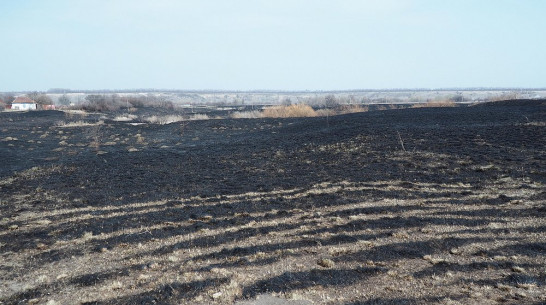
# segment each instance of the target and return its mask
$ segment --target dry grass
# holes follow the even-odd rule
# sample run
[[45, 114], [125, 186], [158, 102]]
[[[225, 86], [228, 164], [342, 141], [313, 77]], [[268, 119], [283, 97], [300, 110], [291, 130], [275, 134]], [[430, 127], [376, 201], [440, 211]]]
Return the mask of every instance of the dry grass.
[[234, 112], [231, 114], [230, 115], [231, 118], [236, 119], [245, 119], [262, 118], [262, 112], [257, 110], [253, 110], [255, 111], [250, 111]]
[[133, 137], [135, 137], [138, 144], [146, 144], [145, 139], [140, 133], [138, 134], [137, 134]]
[[353, 113], [367, 112], [369, 111], [369, 107], [368, 106], [354, 105], [344, 105], [346, 106], [342, 106], [340, 111], [341, 111], [342, 114]]
[[89, 147], [93, 147], [96, 151], [99, 151], [101, 145], [103, 134], [101, 130], [101, 125], [96, 125], [91, 128], [88, 132], [88, 136], [91, 140]]
[[308, 105], [302, 104], [295, 104], [297, 105], [281, 106], [275, 106], [269, 107], [263, 110], [262, 115], [263, 117], [272, 118], [278, 118], [301, 117], [316, 117], [317, 115], [316, 111], [312, 107]]
[[393, 104], [390, 104], [386, 105], [381, 105], [377, 106], [376, 110], [381, 111], [397, 109], [397, 105]]
[[333, 116], [338, 114], [338, 112], [336, 110], [332, 109], [318, 109], [320, 110], [316, 110], [317, 117], [318, 116]]
[[235, 112], [230, 115], [230, 118], [238, 119], [267, 118], [277, 118], [300, 117], [332, 116], [336, 115], [352, 113], [365, 112], [369, 111], [369, 107], [358, 105], [345, 105], [335, 109], [324, 109], [314, 110], [311, 106], [304, 104], [298, 104], [294, 105], [271, 106], [261, 111], [257, 110], [253, 111]]
[[[541, 226], [541, 218], [531, 217], [521, 224], [517, 215], [523, 208], [517, 205], [504, 206], [511, 213], [480, 223], [483, 212], [495, 207], [491, 204], [469, 205], [453, 205], [440, 198], [430, 199], [425, 206], [422, 200], [409, 198], [351, 202], [352, 194], [369, 192], [379, 189], [402, 193], [409, 191], [404, 181], [381, 181], [370, 183], [344, 181], [337, 183], [319, 183], [310, 187], [257, 193], [251, 192], [228, 195], [223, 198], [180, 198], [178, 204], [195, 211], [212, 209], [220, 204], [234, 210], [227, 214], [215, 211], [197, 218], [180, 219], [176, 221], [159, 221], [147, 215], [167, 215], [174, 209], [165, 201], [147, 201], [118, 206], [114, 205], [58, 208], [40, 213], [25, 213], [14, 220], [5, 218], [2, 224], [11, 230], [7, 233], [40, 231], [50, 227], [128, 217], [143, 218], [141, 226], [131, 226], [119, 231], [94, 233], [86, 228], [78, 234], [51, 244], [37, 244], [34, 249], [10, 255], [10, 261], [22, 265], [34, 254], [49, 251], [78, 251], [92, 244], [95, 250], [85, 256], [70, 256], [60, 263], [46, 263], [9, 280], [10, 288], [6, 296], [54, 284], [62, 278], [66, 293], [55, 288], [40, 300], [54, 299], [60, 304], [69, 303], [67, 298], [75, 298], [78, 302], [105, 301], [123, 297], [136, 303], [131, 295], [161, 293], [161, 297], [180, 298], [179, 304], [230, 304], [242, 297], [247, 288], [262, 284], [276, 289], [288, 287], [282, 298], [313, 300], [317, 304], [344, 304], [377, 295], [382, 298], [407, 296], [418, 299], [431, 292], [439, 294], [465, 289], [466, 272], [444, 271], [448, 265], [456, 270], [473, 264], [489, 266], [492, 257], [474, 254], [484, 249], [490, 252], [524, 243], [537, 243], [536, 236], [525, 236], [520, 230], [528, 226]], [[475, 284], [472, 289], [483, 294], [463, 298], [464, 303], [483, 301], [504, 291], [524, 292], [534, 301], [541, 292], [531, 283], [516, 287], [498, 281], [507, 270], [501, 269], [473, 270], [476, 282], [492, 279], [493, 287]], [[327, 195], [337, 198], [337, 203], [307, 210], [292, 209], [282, 217], [269, 218], [270, 213], [281, 215], [275, 210], [243, 210], [243, 202], [271, 202], [280, 198], [289, 206], [310, 197]], [[463, 194], [466, 201], [498, 198], [498, 190], [473, 193], [470, 185], [412, 183], [411, 192], [437, 194]], [[521, 256], [515, 258], [496, 256], [495, 260], [506, 261], [511, 273], [534, 277], [539, 273], [536, 265], [540, 258]], [[313, 290], [298, 287], [313, 284], [312, 279], [325, 275], [333, 280], [322, 279], [326, 283], [338, 283], [339, 273], [354, 277], [354, 282], [347, 281], [347, 286], [311, 286]], [[183, 282], [196, 292], [192, 295], [169, 295], [159, 288]], [[506, 221], [501, 225], [510, 230], [510, 239], [492, 239], [491, 220]], [[434, 216], [423, 216], [428, 211], [447, 211], [457, 215], [448, 223], [435, 220]], [[253, 232], [250, 228], [270, 231], [265, 235], [254, 233], [239, 240], [220, 240], [215, 237], [237, 236], [237, 232]], [[116, 240], [124, 236], [141, 236], [137, 244], [116, 243], [112, 246], [104, 246], [108, 240]], [[352, 228], [351, 236], [379, 236], [371, 240], [353, 239], [330, 243], [348, 236], [345, 231], [336, 231], [348, 227]], [[94, 282], [92, 288], [73, 282], [94, 279], [94, 275], [104, 276], [106, 280]], [[162, 235], [158, 234], [195, 225], [201, 226], [181, 234]], [[499, 185], [502, 191], [518, 190], [520, 184], [505, 184]], [[395, 229], [399, 221], [413, 223], [420, 217], [424, 222]], [[28, 174], [50, 174], [54, 171], [34, 168]], [[403, 250], [421, 254], [414, 257], [397, 256]], [[358, 211], [392, 211], [393, 215], [359, 212]], [[451, 278], [453, 282], [434, 286], [429, 285]], [[135, 271], [119, 273], [127, 265], [133, 266]], [[541, 190], [541, 185], [535, 185], [530, 196]], [[466, 230], [465, 239], [455, 234]], [[464, 226], [468, 222], [480, 225], [476, 227]], [[336, 303], [325, 302], [325, 295]], [[209, 286], [199, 286], [201, 282], [213, 284]], [[422, 278], [419, 274], [432, 274]], [[392, 291], [393, 284], [400, 286]]]
[[320, 109], [316, 111], [318, 117], [319, 116], [331, 116], [344, 114], [357, 113], [370, 111], [368, 106], [354, 105], [343, 105], [335, 108], [330, 108]]
[[143, 119], [146, 121], [153, 124], [159, 124], [163, 125], [177, 122], [184, 121], [184, 120], [183, 116], [179, 115], [174, 115], [158, 116], [154, 115]]
[[56, 123], [57, 128], [58, 127], [65, 128], [76, 127], [80, 127], [95, 126], [104, 124], [104, 121], [98, 121], [94, 123], [91, 123], [83, 121], [79, 121], [69, 122], [60, 121]]
[[79, 115], [77, 116], [84, 117], [88, 115], [88, 113], [82, 110], [63, 110], [63, 113], [64, 111], [66, 117], [70, 119], [74, 118], [74, 116]]
[[452, 101], [448, 100], [442, 100], [440, 101], [430, 101], [426, 103], [423, 103], [415, 104], [411, 107], [413, 108], [425, 108], [444, 107], [456, 107], [456, 103]]
[[164, 125], [179, 122], [191, 120], [207, 120], [212, 119], [206, 114], [195, 114], [189, 117], [185, 117], [181, 115], [171, 115], [159, 116], [155, 115], [145, 118], [144, 117], [144, 121], [149, 122], [148, 123]]
[[510, 100], [514, 100], [521, 99], [521, 94], [517, 92], [511, 92], [507, 93], [504, 93], [500, 95], [493, 97], [489, 100], [492, 102], [503, 101]]
[[131, 121], [138, 118], [138, 116], [131, 114], [125, 114], [127, 115], [121, 115], [117, 116], [112, 120], [116, 121], [121, 122], [126, 122]]
[[529, 122], [524, 124], [526, 126], [531, 126], [546, 127], [546, 122]]
[[190, 120], [208, 120], [211, 118], [208, 115], [204, 114], [196, 114], [192, 115], [189, 119]]

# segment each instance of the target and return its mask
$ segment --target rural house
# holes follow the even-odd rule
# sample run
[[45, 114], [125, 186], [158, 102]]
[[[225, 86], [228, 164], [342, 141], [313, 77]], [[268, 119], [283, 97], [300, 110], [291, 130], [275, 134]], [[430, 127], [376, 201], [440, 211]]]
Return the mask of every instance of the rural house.
[[36, 110], [37, 106], [36, 102], [29, 98], [25, 96], [18, 96], [12, 103], [11, 109], [14, 110]]

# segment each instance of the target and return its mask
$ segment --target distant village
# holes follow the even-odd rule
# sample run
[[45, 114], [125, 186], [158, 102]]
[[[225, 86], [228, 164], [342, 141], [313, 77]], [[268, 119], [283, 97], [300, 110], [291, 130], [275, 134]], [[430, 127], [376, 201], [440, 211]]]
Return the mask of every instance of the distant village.
[[0, 111], [59, 110], [66, 109], [99, 110], [115, 110], [119, 108], [143, 106], [182, 107], [191, 107], [195, 105], [223, 106], [228, 105], [268, 105], [291, 104], [305, 104], [313, 106], [327, 105], [329, 101], [340, 105], [351, 104], [367, 105], [372, 104], [413, 104], [448, 101], [460, 104], [468, 104], [499, 100], [520, 99], [535, 99], [546, 98], [546, 89], [541, 88], [533, 89], [515, 89], [511, 88], [499, 89], [475, 88], [477, 89], [453, 89], [373, 90], [331, 91], [302, 91], [298, 92], [280, 91], [185, 91], [174, 90], [158, 91], [153, 90], [145, 91], [72, 91], [63, 89], [62, 91], [49, 90], [45, 92], [0, 93]]

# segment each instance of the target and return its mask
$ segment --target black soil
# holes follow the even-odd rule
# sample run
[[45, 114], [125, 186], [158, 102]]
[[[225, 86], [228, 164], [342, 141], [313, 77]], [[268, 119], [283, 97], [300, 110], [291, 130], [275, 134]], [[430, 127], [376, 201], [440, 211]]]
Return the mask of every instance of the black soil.
[[[164, 125], [118, 122], [102, 114], [74, 117], [58, 111], [0, 113], [0, 253], [0, 304], [62, 302], [83, 291], [87, 293], [79, 302], [92, 304], [204, 303], [230, 303], [269, 292], [289, 299], [295, 293], [320, 304], [401, 304], [461, 302], [466, 303], [495, 302], [521, 304], [540, 304], [544, 301], [546, 237], [546, 104], [541, 101], [522, 101], [467, 107], [402, 109], [313, 118], [269, 119], [233, 119], [186, 121]], [[48, 274], [42, 281], [23, 277], [27, 273], [55, 270], [57, 264], [89, 257], [97, 263], [97, 272], [84, 271], [61, 278]], [[165, 274], [174, 267], [188, 278], [160, 278], [132, 288], [124, 286], [142, 272], [156, 268]], [[442, 240], [413, 237], [444, 226], [459, 229], [443, 236]], [[406, 264], [414, 284], [395, 290], [401, 279], [392, 274]], [[238, 278], [229, 272], [210, 275], [212, 269], [245, 270], [256, 280]], [[118, 278], [123, 287], [109, 294], [95, 290]], [[294, 232], [293, 240], [285, 235], [271, 244], [257, 242], [278, 232]], [[322, 268], [314, 263], [326, 253], [335, 261], [335, 268]], [[465, 247], [475, 249], [459, 257], [463, 261], [449, 260], [451, 249]], [[426, 282], [447, 273], [456, 275], [449, 285]], [[108, 265], [101, 255], [118, 252], [122, 264]], [[284, 259], [297, 265], [267, 276]], [[445, 254], [448, 260], [430, 263], [427, 254]], [[172, 263], [145, 264], [155, 257], [169, 257]], [[137, 204], [159, 202], [161, 208], [148, 211]], [[363, 240], [376, 244], [366, 251], [355, 248]], [[101, 236], [71, 246], [63, 246], [86, 236]], [[183, 255], [180, 251], [194, 247], [203, 253]], [[306, 254], [313, 269], [300, 268]], [[85, 126], [62, 126], [72, 122], [89, 123]], [[217, 287], [224, 287], [220, 296], [213, 294]], [[169, 238], [194, 235], [191, 240]], [[239, 288], [229, 290], [236, 277]], [[349, 252], [335, 254], [341, 245]], [[291, 196], [306, 191], [312, 191], [303, 197]], [[175, 253], [186, 266], [171, 258]], [[28, 219], [47, 220], [36, 225]], [[235, 226], [239, 231], [220, 231]], [[370, 288], [371, 281], [377, 281], [377, 288]], [[489, 281], [481, 276], [490, 271]], [[498, 239], [506, 243], [495, 248]], [[143, 251], [130, 250], [142, 245]], [[399, 202], [382, 205], [380, 201]]]

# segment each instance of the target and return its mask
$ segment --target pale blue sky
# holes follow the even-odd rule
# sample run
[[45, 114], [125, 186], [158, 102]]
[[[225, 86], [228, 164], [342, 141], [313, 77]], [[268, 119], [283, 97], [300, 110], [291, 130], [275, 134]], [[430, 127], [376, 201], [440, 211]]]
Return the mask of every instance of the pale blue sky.
[[159, 88], [170, 89], [220, 89], [243, 90], [266, 89], [295, 90], [330, 90], [376, 88], [487, 87], [546, 87], [546, 0], [278, 0], [274, 1], [250, 0], [0, 0], [0, 36], [3, 42], [0, 51], [0, 91], [45, 90], [50, 88], [97, 89]]

